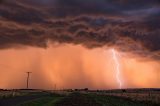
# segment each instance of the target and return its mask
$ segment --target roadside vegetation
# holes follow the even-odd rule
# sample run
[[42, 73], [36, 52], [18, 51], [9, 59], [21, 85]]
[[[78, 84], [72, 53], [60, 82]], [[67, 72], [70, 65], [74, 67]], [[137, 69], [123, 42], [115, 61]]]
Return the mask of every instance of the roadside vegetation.
[[101, 106], [160, 106], [159, 104], [156, 104], [151, 102], [143, 101], [144, 102], [134, 100], [134, 101], [130, 99], [122, 97], [113, 96], [105, 95], [90, 94], [87, 96], [90, 96], [95, 99], [97, 103], [101, 104]]

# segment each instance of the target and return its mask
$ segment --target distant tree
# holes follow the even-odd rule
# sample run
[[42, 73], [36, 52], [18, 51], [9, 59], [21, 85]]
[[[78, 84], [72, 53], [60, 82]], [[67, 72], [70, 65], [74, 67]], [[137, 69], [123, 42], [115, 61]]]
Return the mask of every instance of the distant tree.
[[126, 90], [124, 89], [121, 91], [124, 93], [126, 93]]
[[78, 91], [78, 89], [75, 89], [75, 91]]
[[85, 88], [84, 91], [88, 91], [88, 88]]

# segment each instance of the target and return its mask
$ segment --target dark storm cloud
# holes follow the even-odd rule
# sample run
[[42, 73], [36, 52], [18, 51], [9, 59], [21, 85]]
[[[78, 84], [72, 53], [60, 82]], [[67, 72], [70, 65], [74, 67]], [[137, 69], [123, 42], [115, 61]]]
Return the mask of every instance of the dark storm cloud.
[[[70, 14], [75, 12], [82, 13], [100, 13], [105, 14], [103, 13], [110, 14], [116, 14], [121, 13], [121, 11], [131, 10], [135, 10], [144, 9], [150, 8], [154, 6], [158, 6], [160, 5], [160, 1], [158, 0], [126, 0], [41, 0], [37, 2], [39, 3], [43, 3], [45, 5], [53, 7], [58, 9], [59, 10], [65, 10], [65, 12], [69, 12]], [[74, 10], [72, 11], [66, 11], [68, 10]], [[27, 1], [29, 0], [25, 0]]]
[[160, 39], [160, 20], [159, 22], [160, 17], [159, 12], [160, 14], [159, 0], [150, 0], [146, 2], [146, 0], [100, 0], [44, 0], [17, 0], [14, 2], [10, 0], [1, 2], [0, 8], [0, 48], [7, 48], [14, 47], [18, 45], [26, 45], [46, 48], [48, 41], [54, 42], [65, 43], [81, 44], [89, 48], [99, 47], [106, 46], [117, 46], [120, 50], [125, 51], [130, 51], [144, 56], [148, 55], [156, 59], [160, 57], [160, 43], [159, 45]]
[[22, 29], [13, 29], [2, 27], [0, 27], [1, 31], [0, 29], [1, 36], [0, 34], [0, 48], [7, 48], [14, 47], [16, 44], [17, 46], [20, 45], [18, 46], [22, 45], [35, 46], [40, 47], [44, 47], [48, 46], [46, 44], [46, 42], [44, 37], [46, 36], [40, 36], [45, 33], [42, 31], [41, 31], [34, 29], [28, 29], [30, 30]]
[[42, 16], [44, 15], [40, 12], [31, 8], [23, 6], [23, 5], [16, 4], [8, 2], [6, 3], [2, 3], [4, 4], [0, 6], [0, 15], [1, 17], [6, 19], [8, 20], [15, 21], [15, 22], [28, 24], [33, 23], [41, 23], [45, 22], [45, 16]]

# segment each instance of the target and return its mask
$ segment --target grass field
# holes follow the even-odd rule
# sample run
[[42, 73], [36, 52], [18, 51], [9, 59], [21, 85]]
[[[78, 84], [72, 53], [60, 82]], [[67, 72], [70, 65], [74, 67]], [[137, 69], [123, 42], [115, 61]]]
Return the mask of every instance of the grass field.
[[158, 89], [128, 89], [126, 90], [118, 90], [104, 91], [97, 93], [100, 95], [110, 96], [115, 97], [126, 99], [133, 101], [136, 101], [145, 103], [156, 104], [160, 104], [160, 90]]
[[[13, 91], [2, 91], [0, 92], [1, 96], [0, 102], [0, 106], [160, 106], [160, 98], [159, 100], [160, 95], [159, 94], [160, 92], [156, 90], [137, 90], [131, 90], [123, 92], [121, 92], [121, 90], [101, 91], [82, 91], [84, 90], [78, 91], [57, 91], [53, 93], [52, 91], [45, 91], [29, 90], [31, 91], [17, 90], [19, 91], [14, 91], [14, 97], [13, 95]], [[5, 95], [6, 97], [3, 96]]]
[[134, 101], [133, 100], [119, 97], [113, 96], [99, 95], [92, 95], [97, 102], [101, 104], [101, 106], [158, 106], [160, 105], [149, 102]]

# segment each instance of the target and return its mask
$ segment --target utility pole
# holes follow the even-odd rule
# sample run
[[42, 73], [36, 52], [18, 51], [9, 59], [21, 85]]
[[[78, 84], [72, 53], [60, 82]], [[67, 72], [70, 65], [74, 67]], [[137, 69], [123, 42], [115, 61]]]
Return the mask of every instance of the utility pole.
[[26, 72], [27, 74], [27, 90], [29, 87], [29, 80], [30, 74], [33, 72]]

